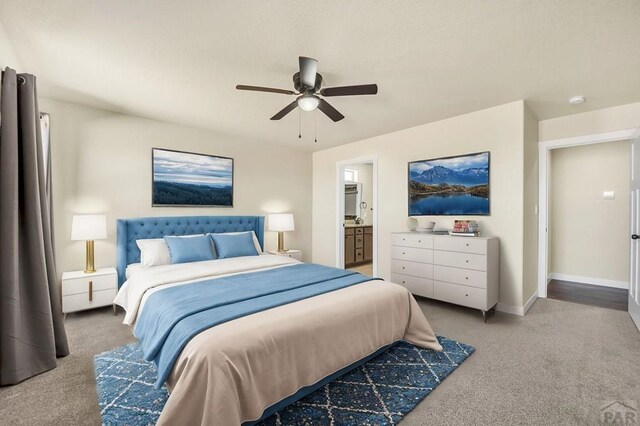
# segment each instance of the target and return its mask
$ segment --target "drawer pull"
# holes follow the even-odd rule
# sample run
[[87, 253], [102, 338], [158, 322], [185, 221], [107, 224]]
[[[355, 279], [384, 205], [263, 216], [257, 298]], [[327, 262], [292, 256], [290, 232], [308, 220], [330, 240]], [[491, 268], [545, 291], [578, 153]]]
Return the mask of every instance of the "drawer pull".
[[401, 240], [406, 241], [406, 239], [404, 238]]
[[93, 282], [91, 281], [89, 281], [89, 291], [88, 295], [90, 303], [92, 300], [93, 286]]
[[403, 265], [402, 269], [405, 270], [405, 267]]
[[404, 255], [407, 253], [403, 252], [403, 256]]
[[465, 277], [466, 280], [470, 279], [468, 278], [470, 277]]
[[402, 283], [405, 284], [405, 281], [403, 279]]
[[468, 297], [468, 294], [465, 294], [466, 297]]
[[417, 241], [420, 243], [423, 241], [419, 240]]

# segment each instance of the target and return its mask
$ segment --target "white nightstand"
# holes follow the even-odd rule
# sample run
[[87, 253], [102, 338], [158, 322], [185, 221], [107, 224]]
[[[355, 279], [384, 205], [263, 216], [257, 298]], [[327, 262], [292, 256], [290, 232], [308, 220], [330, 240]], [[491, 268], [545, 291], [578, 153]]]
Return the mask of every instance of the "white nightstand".
[[62, 278], [62, 310], [64, 314], [106, 306], [113, 305], [114, 316], [116, 313], [116, 307], [113, 301], [117, 292], [117, 273], [114, 267], [98, 269], [95, 273], [86, 273], [82, 271], [64, 272]]
[[291, 257], [297, 260], [302, 261], [302, 251], [300, 250], [288, 250], [284, 252], [270, 251], [266, 252], [273, 255], [274, 255]]

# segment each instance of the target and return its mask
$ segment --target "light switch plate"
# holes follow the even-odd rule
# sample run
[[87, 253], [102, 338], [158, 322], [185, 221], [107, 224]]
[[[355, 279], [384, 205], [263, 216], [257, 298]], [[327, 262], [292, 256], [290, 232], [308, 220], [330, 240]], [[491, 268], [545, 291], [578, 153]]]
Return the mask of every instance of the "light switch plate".
[[613, 191], [604, 191], [603, 194], [603, 199], [607, 200], [611, 200], [615, 199], [615, 192]]

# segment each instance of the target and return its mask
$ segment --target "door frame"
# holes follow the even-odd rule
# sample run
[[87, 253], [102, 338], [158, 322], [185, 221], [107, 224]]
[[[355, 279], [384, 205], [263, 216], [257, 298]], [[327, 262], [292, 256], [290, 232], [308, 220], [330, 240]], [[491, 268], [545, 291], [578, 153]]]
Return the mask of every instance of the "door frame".
[[638, 130], [637, 128], [628, 129], [610, 132], [539, 142], [539, 183], [538, 250], [538, 297], [547, 298], [548, 272], [548, 219], [549, 215], [548, 206], [548, 192], [551, 150], [561, 148], [580, 146], [626, 140], [632, 139], [637, 134]]
[[337, 161], [336, 166], [336, 267], [344, 270], [344, 213], [345, 209], [344, 196], [344, 169], [350, 166], [365, 164], [372, 164], [373, 190], [372, 199], [373, 215], [372, 219], [373, 233], [372, 239], [373, 251], [372, 257], [373, 267], [373, 275], [377, 277], [378, 271], [378, 178], [378, 155], [369, 155], [346, 160]]

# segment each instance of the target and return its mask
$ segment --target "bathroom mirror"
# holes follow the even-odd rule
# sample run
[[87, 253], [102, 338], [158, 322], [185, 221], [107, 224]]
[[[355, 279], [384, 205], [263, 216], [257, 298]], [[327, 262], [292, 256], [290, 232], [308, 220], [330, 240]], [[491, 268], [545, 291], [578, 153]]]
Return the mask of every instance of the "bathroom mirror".
[[359, 217], [361, 217], [361, 205], [362, 183], [345, 183], [345, 220], [354, 220]]

